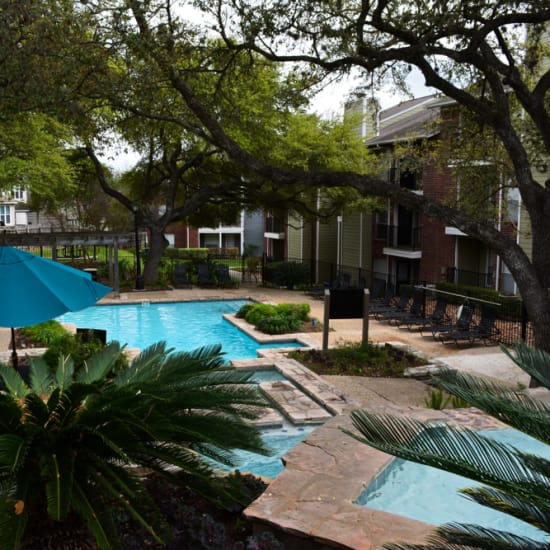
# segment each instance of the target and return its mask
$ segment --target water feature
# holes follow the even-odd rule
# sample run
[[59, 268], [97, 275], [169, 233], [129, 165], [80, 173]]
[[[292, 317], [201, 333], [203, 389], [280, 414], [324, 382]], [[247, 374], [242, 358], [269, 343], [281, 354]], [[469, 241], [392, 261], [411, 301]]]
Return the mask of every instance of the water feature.
[[[519, 535], [531, 537], [536, 540], [546, 540], [543, 532], [526, 523], [505, 514], [475, 503], [457, 492], [461, 488], [479, 486], [479, 484], [467, 478], [427, 466], [396, 458], [372, 481], [357, 500], [357, 504], [437, 525], [451, 522], [470, 523], [511, 532]], [[517, 448], [523, 451], [550, 458], [550, 447], [514, 429], [502, 430], [484, 430], [482, 434]]]
[[[235, 455], [240, 463], [237, 467], [241, 472], [246, 472], [271, 478], [275, 478], [285, 468], [280, 458], [287, 452], [305, 439], [317, 426], [313, 425], [301, 426], [293, 426], [290, 424], [286, 423], [282, 428], [271, 428], [263, 431], [263, 438], [266, 444], [271, 450], [273, 454], [270, 456], [265, 456], [245, 451], [236, 451]], [[217, 465], [224, 469], [229, 469], [222, 465]]]
[[301, 345], [290, 337], [288, 342], [260, 344], [224, 318], [222, 314], [235, 313], [248, 301], [243, 300], [211, 301], [156, 303], [147, 302], [136, 304], [92, 306], [81, 311], [64, 314], [58, 320], [65, 323], [73, 323], [82, 328], [98, 328], [107, 330], [107, 341], [116, 340], [132, 348], [143, 348], [159, 341], [166, 341], [168, 346], [180, 351], [189, 351], [207, 344], [220, 344], [227, 360], [236, 359], [252, 358], [257, 356], [256, 350], [263, 348], [296, 347]]

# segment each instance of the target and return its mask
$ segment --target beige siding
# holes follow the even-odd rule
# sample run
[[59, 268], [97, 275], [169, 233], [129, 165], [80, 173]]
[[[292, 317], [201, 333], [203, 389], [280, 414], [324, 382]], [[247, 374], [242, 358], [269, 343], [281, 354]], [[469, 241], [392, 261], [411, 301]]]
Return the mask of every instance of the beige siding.
[[295, 259], [302, 260], [303, 227], [301, 218], [295, 215], [289, 214], [289, 223], [287, 231], [287, 255], [289, 259]]

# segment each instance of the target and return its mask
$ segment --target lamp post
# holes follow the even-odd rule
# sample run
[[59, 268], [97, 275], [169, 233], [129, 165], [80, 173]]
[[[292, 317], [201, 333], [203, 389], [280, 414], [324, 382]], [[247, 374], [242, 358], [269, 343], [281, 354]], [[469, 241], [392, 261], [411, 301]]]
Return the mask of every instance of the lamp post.
[[138, 229], [138, 208], [135, 204], [132, 208], [134, 216], [134, 232], [135, 236], [136, 258], [136, 273], [135, 290], [144, 290], [144, 282], [143, 277], [141, 273], [140, 250], [139, 234]]

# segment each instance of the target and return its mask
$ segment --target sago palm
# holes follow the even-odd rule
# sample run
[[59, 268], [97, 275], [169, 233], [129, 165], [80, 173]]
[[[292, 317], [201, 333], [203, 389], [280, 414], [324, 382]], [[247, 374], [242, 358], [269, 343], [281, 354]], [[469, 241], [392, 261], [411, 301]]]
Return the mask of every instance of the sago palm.
[[[458, 429], [449, 425], [444, 427], [388, 415], [376, 415], [363, 410], [352, 412], [353, 423], [363, 437], [347, 432], [360, 441], [389, 454], [464, 476], [485, 485], [461, 490], [465, 496], [483, 505], [505, 513], [527, 522], [545, 533], [550, 533], [550, 460], [532, 455], [469, 430]], [[438, 374], [437, 381], [446, 391], [463, 399], [495, 418], [545, 443], [550, 445], [550, 406], [530, 396], [524, 391], [516, 391], [494, 382], [447, 369]], [[426, 545], [387, 544], [388, 549], [442, 549], [483, 548], [488, 550], [507, 549], [539, 549], [550, 548], [550, 542], [542, 542], [499, 530], [468, 524], [452, 523], [439, 527]], [[515, 345], [515, 356], [505, 351], [524, 370], [546, 387], [550, 389], [550, 355], [530, 348], [523, 343]]]
[[265, 453], [260, 432], [248, 422], [265, 403], [255, 386], [246, 383], [249, 375], [224, 366], [219, 346], [206, 347], [189, 353], [170, 353], [162, 342], [151, 346], [120, 371], [115, 366], [122, 351], [118, 343], [112, 343], [86, 362], [85, 367], [76, 371], [71, 358], [60, 358], [57, 370], [52, 373], [42, 359], [31, 360], [29, 386], [12, 367], [0, 366], [4, 390], [0, 394], [0, 548], [12, 550], [22, 544], [27, 523], [47, 511], [48, 517], [60, 521], [75, 513], [82, 517], [101, 548], [120, 548], [112, 511], [122, 511], [143, 526], [160, 542], [165, 535], [166, 527], [160, 513], [145, 489], [142, 476], [144, 471], [159, 473], [173, 483], [186, 484], [224, 505], [240, 499], [239, 488], [233, 477], [221, 473], [204, 457], [233, 465], [233, 448]]

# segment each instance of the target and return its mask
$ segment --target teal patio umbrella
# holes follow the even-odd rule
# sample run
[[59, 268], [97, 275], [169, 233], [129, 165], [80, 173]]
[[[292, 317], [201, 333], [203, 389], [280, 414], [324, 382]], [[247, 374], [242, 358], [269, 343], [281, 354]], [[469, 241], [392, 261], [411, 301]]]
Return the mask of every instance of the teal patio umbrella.
[[53, 319], [69, 311], [78, 311], [94, 304], [112, 289], [94, 281], [89, 273], [59, 263], [9, 246], [0, 246], [0, 326], [12, 328], [13, 364], [17, 367], [17, 355], [15, 347], [14, 328], [32, 325]]

